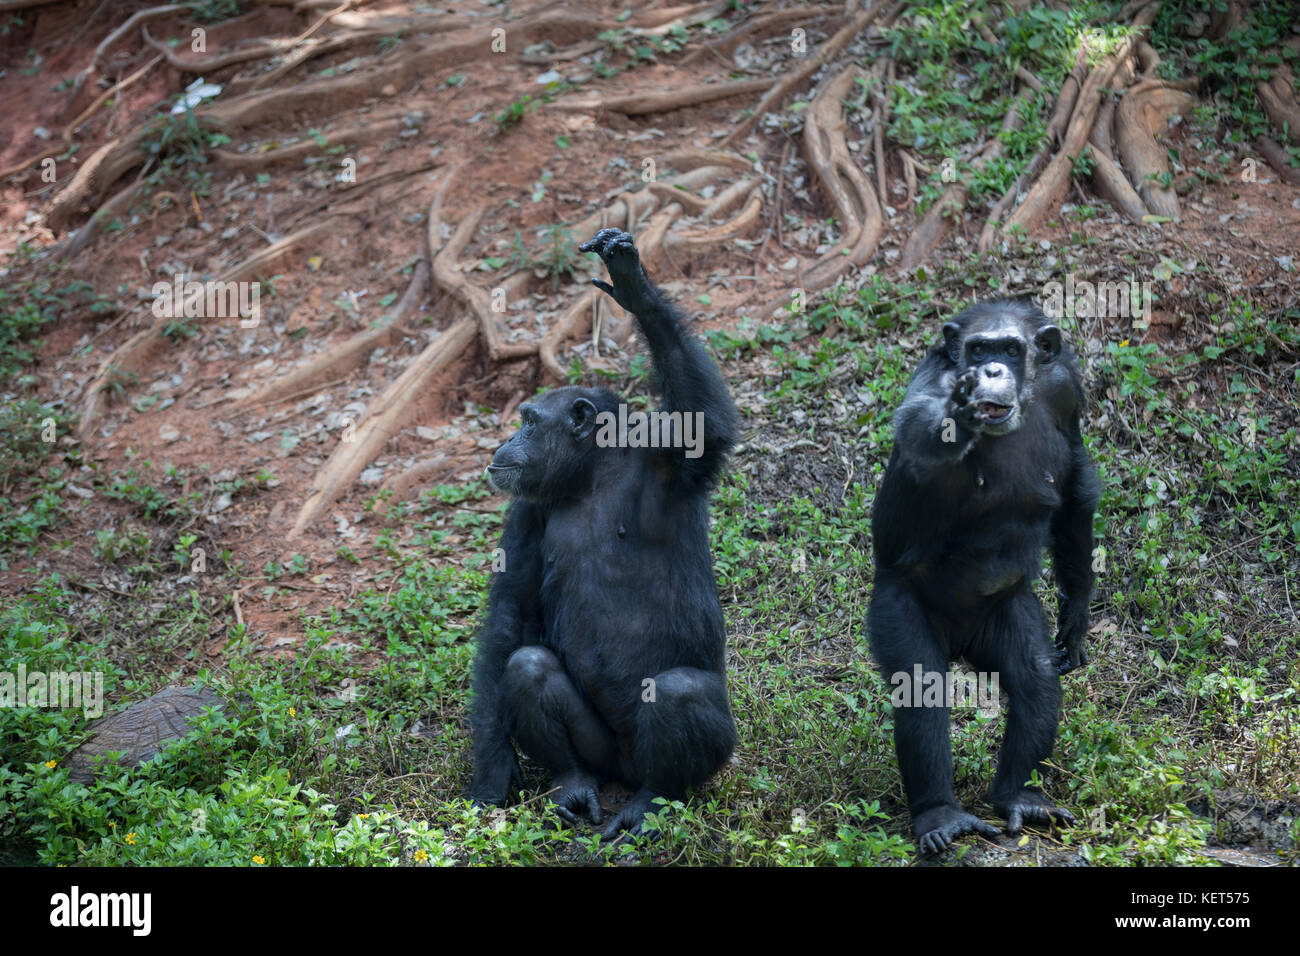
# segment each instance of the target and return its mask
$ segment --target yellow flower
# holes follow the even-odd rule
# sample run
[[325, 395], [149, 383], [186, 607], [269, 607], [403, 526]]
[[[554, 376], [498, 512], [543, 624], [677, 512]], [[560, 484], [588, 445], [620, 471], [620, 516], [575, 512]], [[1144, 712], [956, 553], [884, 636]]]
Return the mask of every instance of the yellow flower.
[[1127, 339], [1123, 340], [1120, 344], [1120, 347], [1127, 347], [1129, 344], [1130, 340], [1126, 338]]
[[290, 706], [288, 713], [290, 717], [296, 717], [296, 711], [294, 707]]
[[369, 818], [370, 814], [366, 813], [360, 813], [362, 814], [358, 814], [358, 818], [363, 820]]
[[48, 760], [45, 764], [46, 768], [53, 769], [57, 766], [57, 761], [53, 760]]
[[115, 821], [111, 821], [107, 824], [110, 828], [111, 829], [115, 829], [117, 825]]
[[135, 846], [135, 839], [136, 835], [134, 830], [126, 835], [125, 839], [128, 845]]
[[254, 864], [261, 865], [265, 865], [265, 858], [259, 855], [256, 855], [251, 858]]
[[414, 861], [417, 863], [422, 863], [428, 860], [428, 853], [423, 849], [418, 849], [414, 855]]

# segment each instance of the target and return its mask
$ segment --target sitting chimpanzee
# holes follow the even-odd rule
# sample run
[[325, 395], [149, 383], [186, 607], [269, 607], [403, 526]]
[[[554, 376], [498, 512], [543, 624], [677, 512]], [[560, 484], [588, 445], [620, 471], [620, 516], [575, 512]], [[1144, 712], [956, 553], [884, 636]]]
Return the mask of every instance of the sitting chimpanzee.
[[[996, 300], [972, 307], [943, 326], [943, 342], [931, 348], [916, 372], [894, 420], [894, 449], [874, 505], [873, 530], [876, 569], [867, 622], [872, 652], [887, 681], [913, 681], [916, 672], [945, 674], [950, 661], [961, 657], [978, 670], [995, 675], [1009, 699], [1009, 717], [989, 800], [1014, 834], [1026, 823], [1074, 822], [1070, 813], [1051, 804], [1028, 780], [1053, 750], [1062, 696], [1058, 674], [1088, 662], [1083, 650], [1092, 588], [1093, 517], [1100, 484], [1079, 432], [1083, 393], [1077, 362], [1056, 328], [1037, 307]], [[936, 707], [913, 691], [912, 705], [895, 707], [895, 746], [921, 852], [938, 853], [966, 832], [996, 835], [997, 830], [963, 810], [953, 795], [948, 699]], [[1058, 633], [1054, 652], [1033, 584], [1041, 572], [1042, 552], [1050, 543], [1060, 595]]]
[[469, 796], [480, 803], [505, 803], [519, 774], [514, 745], [546, 768], [559, 790], [551, 796], [565, 820], [601, 820], [597, 789], [605, 781], [620, 780], [636, 794], [608, 825], [605, 836], [639, 831], [655, 797], [682, 798], [688, 788], [701, 785], [728, 760], [736, 740], [725, 679], [725, 634], [708, 541], [708, 505], [711, 488], [737, 438], [738, 415], [719, 370], [700, 343], [682, 327], [682, 317], [647, 278], [630, 234], [605, 228], [579, 248], [599, 254], [613, 282], [591, 281], [636, 317], [649, 347], [664, 396], [654, 439], [612, 433], [642, 413], [629, 415], [616, 396], [602, 389], [559, 387], [520, 407], [522, 427], [495, 455], [488, 472], [493, 486], [515, 498], [508, 512], [502, 544], [505, 566], [492, 587], [488, 617], [478, 641], [473, 684], [474, 778]]

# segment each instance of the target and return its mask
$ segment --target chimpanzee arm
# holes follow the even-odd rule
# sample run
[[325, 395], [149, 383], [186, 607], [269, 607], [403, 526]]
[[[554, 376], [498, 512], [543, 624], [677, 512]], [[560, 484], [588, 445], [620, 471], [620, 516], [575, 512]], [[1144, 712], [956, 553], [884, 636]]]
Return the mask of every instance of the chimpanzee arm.
[[[674, 446], [669, 457], [681, 477], [693, 483], [709, 484], [717, 475], [738, 439], [738, 415], [720, 370], [696, 337], [683, 330], [683, 316], [647, 277], [630, 234], [616, 229], [603, 229], [579, 249], [599, 254], [608, 269], [613, 285], [595, 279], [593, 283], [635, 315], [647, 341], [661, 385], [663, 412], [680, 412], [683, 417], [702, 415], [702, 434], [692, 430], [690, 443], [684, 448]], [[691, 417], [692, 426], [699, 418]]]
[[478, 637], [473, 672], [473, 692], [472, 717], [474, 777], [469, 793], [473, 801], [501, 805], [509, 797], [512, 782], [520, 777], [516, 755], [501, 713], [500, 685], [508, 657], [522, 645], [537, 643], [540, 637], [541, 523], [536, 507], [518, 500], [509, 509], [501, 544], [505, 565], [503, 570], [495, 572], [487, 619]]
[[903, 402], [894, 416], [894, 439], [902, 460], [920, 473], [950, 467], [966, 455], [980, 435], [973, 405], [968, 401], [974, 375], [957, 376], [940, 355], [931, 354], [922, 363], [909, 385]]
[[1071, 438], [1071, 469], [1062, 489], [1063, 503], [1053, 517], [1051, 532], [1054, 570], [1059, 589], [1058, 633], [1056, 641], [1061, 674], [1089, 662], [1083, 644], [1089, 625], [1089, 604], [1095, 580], [1093, 565], [1093, 518], [1099, 496], [1099, 478], [1077, 431]]

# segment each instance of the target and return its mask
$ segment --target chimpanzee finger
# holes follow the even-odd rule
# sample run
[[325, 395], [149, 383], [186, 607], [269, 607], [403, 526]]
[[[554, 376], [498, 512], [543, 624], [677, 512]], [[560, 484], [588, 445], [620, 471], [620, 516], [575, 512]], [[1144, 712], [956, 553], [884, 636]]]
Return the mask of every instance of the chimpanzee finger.
[[614, 291], [612, 285], [596, 278], [592, 278], [591, 281], [593, 285], [602, 291], [612, 296]]
[[1049, 809], [1049, 813], [1064, 825], [1074, 826], [1076, 823], [1076, 819], [1071, 812], [1063, 808], [1054, 806]]
[[1023, 825], [1023, 813], [1020, 807], [1016, 806], [1011, 809], [1006, 828], [1008, 834], [1015, 835], [1021, 832]]
[[602, 816], [602, 812], [597, 794], [593, 789], [587, 796], [587, 807], [589, 819], [592, 824], [598, 824]]

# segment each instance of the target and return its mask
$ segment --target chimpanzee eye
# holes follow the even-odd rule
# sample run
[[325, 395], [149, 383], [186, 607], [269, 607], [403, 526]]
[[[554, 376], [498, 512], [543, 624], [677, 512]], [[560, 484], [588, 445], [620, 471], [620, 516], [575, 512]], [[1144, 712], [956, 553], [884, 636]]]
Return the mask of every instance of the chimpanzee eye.
[[1020, 352], [1020, 346], [1016, 343], [1009, 343], [1006, 350], [1008, 356], [1013, 357], [1019, 356]]
[[985, 352], [984, 346], [980, 344], [977, 344], [972, 347], [971, 353], [973, 358], [977, 360], [982, 360]]

